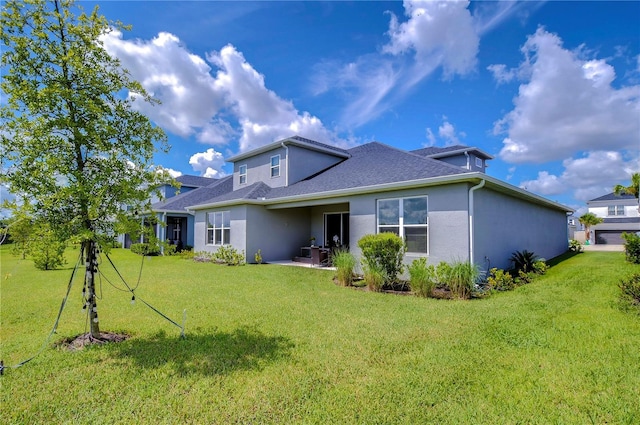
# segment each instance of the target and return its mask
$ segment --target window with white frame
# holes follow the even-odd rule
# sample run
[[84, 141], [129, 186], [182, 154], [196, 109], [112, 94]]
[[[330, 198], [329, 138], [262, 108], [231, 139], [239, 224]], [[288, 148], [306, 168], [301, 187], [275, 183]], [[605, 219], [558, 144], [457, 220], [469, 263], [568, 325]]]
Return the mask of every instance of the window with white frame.
[[476, 167], [481, 168], [483, 167], [483, 162], [482, 158], [476, 157], [475, 159]]
[[611, 216], [623, 216], [625, 215], [624, 210], [624, 206], [622, 205], [609, 205], [608, 208], [608, 215]]
[[426, 195], [421, 197], [413, 197], [389, 199], [378, 200], [377, 211], [378, 229], [378, 233], [387, 232], [391, 232], [396, 234], [403, 238], [407, 246], [408, 252], [428, 254], [428, 204]]
[[219, 212], [213, 212], [207, 213], [207, 245], [226, 245], [230, 243], [230, 211], [221, 211]]
[[280, 155], [274, 155], [276, 156], [271, 156], [270, 163], [270, 174], [272, 178], [281, 176], [280, 175]]
[[246, 164], [244, 165], [240, 165], [239, 168], [239, 183], [242, 184], [246, 184], [247, 180], [247, 166]]

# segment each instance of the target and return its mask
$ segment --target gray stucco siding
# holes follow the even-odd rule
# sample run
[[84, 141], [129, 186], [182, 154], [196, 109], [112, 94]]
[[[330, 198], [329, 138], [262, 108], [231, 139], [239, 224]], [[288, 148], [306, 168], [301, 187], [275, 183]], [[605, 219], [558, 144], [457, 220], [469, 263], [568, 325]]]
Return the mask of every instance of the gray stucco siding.
[[295, 256], [300, 255], [300, 247], [309, 245], [310, 209], [305, 207], [276, 210], [270, 210], [261, 206], [249, 205], [246, 209], [246, 225], [245, 232], [247, 261], [252, 262], [256, 253], [259, 248], [264, 261], [290, 260]]
[[509, 259], [515, 251], [528, 250], [545, 259], [550, 259], [566, 252], [568, 245], [567, 217], [565, 212], [530, 202], [488, 189], [483, 188], [476, 191], [474, 195], [474, 262], [480, 266], [483, 271], [491, 267], [506, 269], [512, 266]]
[[216, 209], [214, 210], [197, 210], [194, 219], [194, 250], [199, 251], [214, 252], [218, 250], [219, 245], [215, 245], [207, 244], [207, 213], [222, 211], [230, 211], [230, 245], [239, 251], [246, 250], [246, 206], [235, 206], [233, 207]]
[[289, 146], [289, 162], [290, 166], [288, 180], [289, 185], [293, 184], [319, 172], [343, 160], [343, 159], [332, 155], [295, 146]]
[[[466, 184], [453, 184], [444, 186], [385, 192], [356, 196], [350, 203], [350, 232], [351, 240], [350, 249], [357, 257], [361, 258], [361, 252], [357, 246], [357, 241], [365, 235], [377, 233], [377, 200], [381, 199], [400, 198], [420, 196], [428, 196], [428, 236], [429, 252], [427, 256], [429, 264], [436, 264], [443, 261], [467, 260], [469, 250], [467, 201], [468, 195]], [[405, 262], [409, 263], [415, 259], [426, 255], [414, 253], [406, 253]]]
[[[285, 152], [285, 148], [279, 148], [256, 155], [234, 163], [233, 190], [236, 190], [258, 182], [263, 182], [272, 188], [285, 186], [286, 165]], [[280, 155], [280, 173], [279, 177], [271, 177], [271, 156]], [[241, 165], [247, 165], [247, 179], [246, 184], [239, 184], [239, 169]]]

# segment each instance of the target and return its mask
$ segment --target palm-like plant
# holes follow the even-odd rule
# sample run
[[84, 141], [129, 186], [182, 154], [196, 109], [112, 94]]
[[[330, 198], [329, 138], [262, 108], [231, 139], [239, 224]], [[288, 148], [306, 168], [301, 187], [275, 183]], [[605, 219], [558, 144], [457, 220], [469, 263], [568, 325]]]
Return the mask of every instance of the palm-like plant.
[[580, 223], [584, 225], [586, 234], [586, 239], [590, 241], [590, 227], [599, 224], [603, 222], [603, 219], [595, 215], [594, 213], [589, 212], [582, 215], [579, 219]]
[[638, 209], [640, 212], [640, 173], [633, 173], [631, 176], [631, 184], [628, 186], [626, 186], [619, 184], [614, 187], [614, 194], [618, 195], [627, 194], [634, 195], [637, 200], [639, 200], [639, 205]]

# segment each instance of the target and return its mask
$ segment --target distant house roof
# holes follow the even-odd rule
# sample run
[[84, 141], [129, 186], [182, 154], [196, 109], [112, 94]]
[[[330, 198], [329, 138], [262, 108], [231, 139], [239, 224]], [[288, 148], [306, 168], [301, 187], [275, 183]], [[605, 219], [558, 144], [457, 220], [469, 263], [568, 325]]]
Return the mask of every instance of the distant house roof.
[[473, 152], [479, 157], [486, 159], [493, 159], [493, 157], [487, 153], [475, 147], [471, 147], [463, 145], [455, 145], [447, 147], [429, 147], [410, 151], [413, 153], [423, 156], [433, 158], [439, 158], [461, 154], [465, 152]]
[[218, 197], [233, 190], [233, 176], [228, 176], [218, 179], [214, 179], [208, 178], [209, 184], [194, 190], [189, 191], [156, 203], [152, 205], [152, 210], [159, 212], [186, 212], [186, 207], [205, 202]]
[[285, 187], [272, 188], [263, 183], [259, 183], [234, 191], [230, 191], [202, 202], [190, 204], [188, 209], [201, 209], [233, 204], [250, 202], [267, 203], [272, 204], [300, 200], [319, 199], [371, 191], [390, 190], [429, 184], [442, 184], [448, 182], [475, 181], [485, 180], [498, 189], [526, 199], [535, 199], [539, 202], [550, 204], [557, 208], [567, 211], [573, 211], [568, 208], [485, 175], [484, 173], [474, 172], [436, 159], [432, 157], [409, 152], [377, 142], [372, 142], [343, 151], [348, 155], [346, 159], [308, 178]]
[[182, 175], [174, 179], [184, 186], [195, 187], [202, 187], [210, 185], [213, 182], [217, 180], [217, 179], [199, 176], [191, 175]]
[[342, 158], [346, 158], [350, 155], [347, 150], [308, 139], [298, 136], [294, 136], [289, 138], [274, 142], [253, 150], [248, 151], [228, 158], [225, 160], [228, 162], [236, 162], [258, 154], [272, 150], [282, 145], [291, 145], [304, 147], [309, 149], [334, 155]]
[[591, 200], [587, 202], [607, 201], [618, 200], [636, 200], [635, 196], [631, 194], [626, 194], [616, 195], [616, 194], [612, 192], [610, 193], [602, 196]]

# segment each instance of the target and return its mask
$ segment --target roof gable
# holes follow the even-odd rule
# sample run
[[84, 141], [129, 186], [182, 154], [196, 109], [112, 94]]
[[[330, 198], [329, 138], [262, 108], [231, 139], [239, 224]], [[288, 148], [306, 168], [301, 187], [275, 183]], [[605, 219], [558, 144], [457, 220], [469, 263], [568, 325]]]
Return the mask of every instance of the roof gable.
[[471, 147], [464, 145], [452, 145], [454, 146], [442, 147], [435, 147], [435, 146], [418, 149], [410, 151], [411, 152], [422, 156], [434, 158], [440, 158], [458, 155], [468, 152], [474, 153], [477, 156], [484, 159], [493, 159], [493, 156], [475, 147]]
[[616, 195], [616, 194], [612, 192], [610, 193], [602, 196], [591, 200], [587, 202], [607, 201], [620, 200], [636, 200], [635, 196], [631, 194], [626, 194]]

